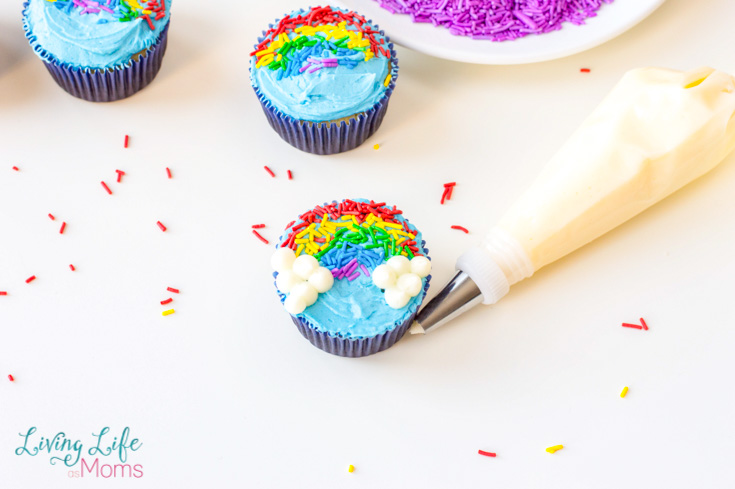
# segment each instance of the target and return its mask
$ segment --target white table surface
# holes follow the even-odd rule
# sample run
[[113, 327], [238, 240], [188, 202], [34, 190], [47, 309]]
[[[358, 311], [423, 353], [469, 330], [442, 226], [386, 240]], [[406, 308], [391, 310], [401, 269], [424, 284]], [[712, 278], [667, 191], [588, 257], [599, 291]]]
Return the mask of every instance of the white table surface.
[[[399, 48], [401, 75], [382, 128], [364, 147], [329, 158], [304, 154], [283, 143], [269, 127], [247, 81], [246, 57], [253, 39], [268, 22], [300, 3], [219, 1], [217, 10], [181, 0], [175, 3], [168, 52], [159, 76], [149, 88], [125, 101], [104, 105], [77, 101], [56, 86], [23, 39], [19, 2], [0, 3], [0, 288], [10, 295], [0, 298], [0, 486], [4, 489], [88, 487], [183, 488], [219, 487], [386, 488], [500, 487], [507, 488], [732, 487], [735, 482], [732, 372], [735, 367], [733, 318], [735, 215], [735, 158], [614, 232], [520, 284], [498, 306], [476, 309], [426, 337], [408, 337], [386, 352], [363, 359], [344, 359], [321, 352], [301, 337], [275, 297], [268, 262], [271, 249], [254, 238], [249, 226], [263, 221], [270, 240], [297, 214], [325, 200], [362, 196], [397, 203], [424, 232], [434, 260], [433, 294], [452, 276], [454, 260], [492, 224], [627, 69], [652, 64], [687, 70], [704, 64], [735, 72], [735, 2], [670, 0], [644, 22], [612, 42], [573, 57], [535, 65], [496, 67], [451, 63]], [[50, 465], [48, 454], [16, 456], [22, 433], [36, 426], [33, 442], [62, 431], [89, 450], [94, 434], [107, 425], [116, 436], [127, 426], [143, 445], [127, 459], [145, 474], [139, 479], [70, 478], [63, 464]], [[161, 317], [167, 286], [179, 287], [173, 316]], [[458, 181], [452, 201], [439, 206], [443, 182]], [[643, 316], [651, 331], [621, 328]], [[495, 460], [477, 455], [478, 448], [499, 453]], [[469, 236], [449, 229], [453, 223], [469, 227]], [[544, 449], [557, 443], [566, 447], [552, 456]], [[116, 168], [127, 172], [122, 184], [114, 183]], [[112, 197], [101, 190], [100, 180], [110, 182]], [[265, 163], [278, 174], [274, 180], [262, 170]], [[130, 149], [122, 148], [123, 134], [131, 134]], [[69, 223], [63, 236], [57, 232], [61, 220]]]

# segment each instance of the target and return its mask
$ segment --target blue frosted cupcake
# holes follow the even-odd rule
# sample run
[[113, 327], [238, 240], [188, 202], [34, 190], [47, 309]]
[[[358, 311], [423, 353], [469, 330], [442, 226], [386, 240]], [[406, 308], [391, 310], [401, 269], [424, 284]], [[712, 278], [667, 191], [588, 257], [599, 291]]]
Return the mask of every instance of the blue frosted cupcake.
[[350, 357], [366, 356], [389, 348], [406, 333], [426, 294], [430, 279], [431, 263], [420, 232], [404, 218], [400, 210], [381, 203], [359, 199], [326, 204], [310, 209], [287, 227], [271, 259], [277, 291], [282, 303], [301, 333], [315, 346], [332, 354]]
[[122, 99], [134, 94], [149, 84], [158, 73], [166, 47], [171, 0], [29, 0], [24, 3], [23, 20], [25, 34], [35, 52], [44, 62], [49, 72], [56, 82], [70, 94], [89, 101], [106, 102]]
[[378, 129], [386, 112], [398, 73], [397, 59], [392, 45], [382, 31], [357, 13], [327, 6], [295, 11], [280, 20], [263, 34], [251, 55], [250, 66], [251, 82], [271, 126], [285, 140], [301, 150], [316, 154], [331, 154], [350, 150], [360, 145]]

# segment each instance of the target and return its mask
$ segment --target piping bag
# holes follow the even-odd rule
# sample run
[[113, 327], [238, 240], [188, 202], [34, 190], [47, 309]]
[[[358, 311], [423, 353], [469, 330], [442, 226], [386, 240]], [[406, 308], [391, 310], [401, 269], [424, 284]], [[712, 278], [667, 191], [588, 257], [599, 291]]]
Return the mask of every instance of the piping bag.
[[410, 330], [413, 335], [431, 331], [478, 304], [494, 304], [509, 292], [510, 286], [528, 277], [541, 268], [565, 256], [630, 219], [718, 165], [735, 147], [735, 77], [708, 67], [686, 72], [655, 68], [642, 68], [628, 72], [543, 169], [537, 179], [489, 232], [481, 243], [462, 254], [456, 264], [457, 274], [419, 313]]

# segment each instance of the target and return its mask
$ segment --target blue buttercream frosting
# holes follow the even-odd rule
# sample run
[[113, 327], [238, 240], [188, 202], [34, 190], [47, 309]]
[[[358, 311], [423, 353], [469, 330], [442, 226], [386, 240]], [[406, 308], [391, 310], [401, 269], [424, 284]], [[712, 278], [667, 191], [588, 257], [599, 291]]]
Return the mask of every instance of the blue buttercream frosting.
[[[416, 296], [411, 298], [405, 307], [398, 309], [391, 308], [385, 301], [383, 290], [374, 285], [371, 277], [366, 276], [363, 271], [359, 277], [351, 281], [347, 279], [334, 279], [334, 285], [327, 292], [319, 294], [315, 303], [308, 307], [296, 317], [307, 322], [318, 331], [345, 338], [353, 339], [373, 337], [392, 330], [406, 321], [417, 311], [425, 297], [427, 278], [422, 278], [422, 291]], [[415, 239], [420, 254], [427, 256], [422, 234], [400, 214], [394, 217], [399, 224], [405, 222]], [[374, 267], [385, 262], [381, 259], [375, 262], [375, 266], [366, 266], [371, 275]], [[280, 239], [279, 247], [285, 243], [287, 234]], [[289, 229], [296, 227], [304, 221], [298, 220]], [[321, 260], [321, 266], [333, 268]], [[355, 199], [356, 202], [369, 202], [363, 199]], [[280, 298], [285, 301], [285, 294]]]
[[[344, 49], [335, 46], [336, 39], [332, 38], [321, 42], [320, 35], [309, 36], [311, 41], [320, 40], [318, 45], [293, 49], [288, 55], [289, 69], [271, 69], [267, 66], [257, 66], [257, 56], [252, 56], [250, 69], [252, 85], [279, 111], [298, 120], [318, 122], [335, 120], [365, 112], [375, 106], [385, 95], [387, 89], [386, 80], [394, 66], [382, 53], [366, 60], [366, 52]], [[390, 54], [386, 38], [380, 33], [374, 33], [374, 39]], [[324, 66], [313, 71], [325, 60], [338, 60], [338, 66]], [[307, 10], [298, 10], [290, 14], [288, 18], [309, 14]], [[301, 34], [287, 30], [286, 34], [292, 41]], [[347, 24], [346, 29], [355, 32], [357, 27]], [[375, 27], [366, 22], [362, 26], [371, 29]], [[332, 8], [346, 13], [350, 11]]]
[[24, 22], [39, 55], [38, 47], [47, 52], [60, 62], [82, 68], [110, 68], [127, 64], [135, 54], [145, 50], [155, 44], [169, 21], [171, 0], [159, 0], [153, 3], [141, 0], [98, 0], [94, 2], [87, 0], [75, 4], [73, 0], [29, 0], [29, 4], [25, 11]]

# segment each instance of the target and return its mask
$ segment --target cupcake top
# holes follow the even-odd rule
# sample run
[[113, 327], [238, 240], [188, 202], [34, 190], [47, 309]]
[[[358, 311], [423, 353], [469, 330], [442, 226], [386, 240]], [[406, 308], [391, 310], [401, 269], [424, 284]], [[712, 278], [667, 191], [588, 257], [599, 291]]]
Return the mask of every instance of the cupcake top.
[[316, 122], [334, 120], [354, 115], [371, 109], [384, 95], [397, 66], [391, 63], [391, 48], [385, 36], [361, 16], [353, 12], [327, 6], [294, 11], [264, 33], [262, 40], [251, 54], [251, 81], [254, 87], [280, 111], [296, 119]]
[[24, 22], [28, 36], [38, 55], [45, 51], [61, 62], [84, 68], [110, 68], [128, 63], [135, 54], [147, 49], [157, 41], [169, 20], [170, 0], [29, 0], [25, 11]]
[[423, 245], [422, 234], [403, 217], [401, 210], [382, 203], [358, 199], [316, 206], [288, 225], [272, 258], [272, 265], [276, 272], [276, 286], [287, 311], [310, 324], [316, 330], [344, 338], [356, 339], [375, 336], [390, 331], [410, 318], [418, 309], [423, 299], [431, 265]]

